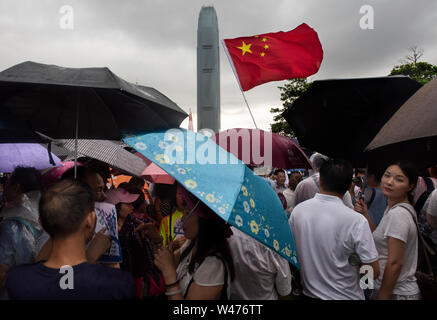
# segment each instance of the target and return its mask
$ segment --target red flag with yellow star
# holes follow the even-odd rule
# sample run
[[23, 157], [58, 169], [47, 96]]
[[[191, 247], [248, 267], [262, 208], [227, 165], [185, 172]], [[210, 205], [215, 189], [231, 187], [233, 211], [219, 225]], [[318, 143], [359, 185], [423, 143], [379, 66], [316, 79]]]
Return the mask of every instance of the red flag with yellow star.
[[267, 82], [295, 78], [305, 78], [315, 73], [319, 70], [323, 57], [323, 50], [316, 31], [303, 22], [299, 27], [287, 32], [282, 32], [270, 33], [247, 37], [241, 37], [233, 39], [224, 39], [223, 43], [239, 81], [240, 87], [244, 92], [256, 86]]

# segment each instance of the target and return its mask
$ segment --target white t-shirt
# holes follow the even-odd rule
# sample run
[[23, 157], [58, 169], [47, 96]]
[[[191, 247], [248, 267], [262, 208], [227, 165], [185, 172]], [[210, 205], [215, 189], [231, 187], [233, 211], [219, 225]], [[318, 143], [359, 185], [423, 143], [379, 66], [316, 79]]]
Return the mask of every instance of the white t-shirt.
[[[194, 275], [190, 274], [188, 268], [192, 255], [192, 250], [179, 264], [176, 271], [178, 276], [179, 285], [183, 295], [185, 295], [192, 277], [195, 283], [200, 286], [218, 286], [224, 284], [225, 268], [222, 260], [214, 256], [210, 256], [206, 257], [200, 266], [196, 264], [194, 270]], [[186, 240], [181, 249], [181, 253], [190, 245], [190, 240]], [[227, 296], [230, 297], [230, 275], [228, 270], [228, 277]]]
[[278, 295], [285, 296], [291, 292], [291, 274], [288, 261], [267, 247], [237, 229], [232, 227], [233, 234], [228, 241], [236, 270], [236, 275], [231, 287], [231, 300], [278, 300]]
[[420, 291], [415, 277], [415, 273], [417, 268], [418, 246], [418, 241], [417, 228], [411, 213], [403, 206], [409, 207], [413, 214], [415, 212], [413, 207], [409, 204], [404, 203], [393, 206], [390, 210], [386, 209], [385, 213], [378, 226], [373, 232], [373, 236], [379, 255], [380, 275], [375, 282], [375, 289], [381, 288], [381, 283], [388, 257], [388, 244], [387, 237], [397, 238], [406, 244], [403, 263], [401, 271], [392, 294], [401, 295], [411, 295], [418, 294]]
[[289, 221], [295, 240], [298, 255], [301, 266], [301, 275], [304, 295], [325, 300], [364, 300], [364, 294], [359, 284], [359, 272], [358, 267], [350, 265], [349, 258], [354, 252], [358, 255], [362, 263], [367, 264], [377, 261], [378, 255], [367, 220], [362, 215], [347, 207], [338, 197], [317, 193], [314, 198], [301, 203], [295, 207], [290, 217]]

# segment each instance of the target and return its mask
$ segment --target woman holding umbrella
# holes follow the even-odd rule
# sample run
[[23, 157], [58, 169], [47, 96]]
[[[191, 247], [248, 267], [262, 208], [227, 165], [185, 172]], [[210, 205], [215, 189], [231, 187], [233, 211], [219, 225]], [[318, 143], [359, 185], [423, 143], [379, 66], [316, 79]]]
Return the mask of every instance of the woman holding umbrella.
[[227, 239], [232, 233], [226, 222], [221, 219], [207, 206], [182, 187], [178, 185], [178, 191], [181, 195], [185, 205], [184, 214], [182, 220], [185, 237], [188, 239], [182, 247], [173, 254], [170, 246], [159, 249], [155, 256], [155, 265], [164, 273], [166, 294], [170, 300], [214, 300], [218, 299], [228, 300], [230, 283], [234, 277], [234, 270], [232, 258], [228, 244]]
[[414, 166], [408, 162], [400, 161], [388, 166], [384, 173], [381, 181], [384, 194], [387, 198], [388, 204], [383, 217], [376, 229], [374, 225], [363, 200], [356, 204], [355, 209], [366, 217], [373, 232], [376, 248], [379, 254], [379, 260], [381, 275], [375, 282], [375, 289], [371, 295], [371, 299], [386, 300], [420, 300], [421, 296], [415, 275], [417, 267], [418, 241], [416, 214], [412, 202], [412, 191], [417, 183], [418, 173]]

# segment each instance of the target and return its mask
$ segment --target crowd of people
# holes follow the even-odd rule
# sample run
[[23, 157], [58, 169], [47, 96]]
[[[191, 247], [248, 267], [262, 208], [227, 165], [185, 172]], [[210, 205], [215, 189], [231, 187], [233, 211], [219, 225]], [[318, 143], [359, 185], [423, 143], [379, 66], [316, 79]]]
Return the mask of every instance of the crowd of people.
[[[420, 300], [422, 296], [415, 274], [425, 265], [419, 238], [423, 237], [431, 248], [437, 248], [437, 179], [435, 168], [419, 173], [412, 163], [397, 160], [382, 168], [370, 163], [366, 169], [354, 168], [346, 161], [314, 153], [310, 158], [313, 169], [305, 173], [277, 168], [266, 171], [263, 177], [277, 193], [292, 231], [301, 268], [297, 269], [285, 259], [253, 238], [227, 223], [179, 183], [157, 184], [139, 177], [129, 177], [115, 186], [114, 171], [103, 163], [90, 162], [68, 170], [52, 181], [45, 179], [46, 174], [30, 167], [18, 167], [2, 181], [3, 190], [0, 217], [0, 299], [105, 299], [190, 300], [275, 300], [283, 297], [306, 300], [358, 300], [371, 299]], [[102, 261], [101, 256], [113, 249], [115, 239], [105, 227], [97, 232], [97, 206], [102, 203], [112, 205], [116, 213], [116, 230], [121, 259], [118, 263]], [[437, 260], [431, 255], [432, 271], [437, 269]], [[371, 270], [363, 284], [362, 269]]]

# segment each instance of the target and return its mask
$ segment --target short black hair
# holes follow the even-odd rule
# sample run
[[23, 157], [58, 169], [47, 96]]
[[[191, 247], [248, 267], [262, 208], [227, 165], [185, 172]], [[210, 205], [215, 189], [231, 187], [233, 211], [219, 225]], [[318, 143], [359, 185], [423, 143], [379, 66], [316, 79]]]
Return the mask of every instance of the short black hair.
[[145, 180], [141, 178], [133, 176], [129, 181], [129, 184], [141, 187], [142, 188], [143, 188], [145, 184]]
[[352, 165], [348, 161], [341, 159], [330, 159], [323, 164], [320, 169], [320, 179], [324, 190], [330, 192], [334, 192], [340, 194], [344, 194], [348, 190], [351, 185], [352, 181], [353, 173]]
[[279, 168], [280, 169], [276, 169], [274, 172], [274, 175], [277, 175], [278, 173], [282, 173], [281, 172], [285, 174], [284, 170]]
[[[77, 166], [77, 180], [84, 182], [86, 181], [87, 177], [91, 176], [89, 175], [97, 174], [101, 176], [97, 171], [91, 168], [84, 166]], [[73, 167], [64, 172], [61, 179], [74, 179], [74, 167]]]
[[42, 192], [41, 199], [39, 205], [40, 220], [43, 228], [52, 238], [67, 236], [77, 231], [84, 220], [89, 213], [94, 210], [94, 197], [93, 193], [88, 185], [79, 181], [71, 179], [63, 179]]
[[384, 174], [386, 168], [382, 165], [378, 163], [374, 162], [369, 162], [367, 168], [367, 176], [371, 176], [372, 175], [374, 176], [377, 182], [381, 182], [382, 175]]
[[21, 192], [24, 193], [40, 190], [41, 188], [41, 174], [38, 170], [33, 167], [23, 167], [17, 166], [13, 172], [10, 178], [10, 183], [16, 185], [20, 185]]

